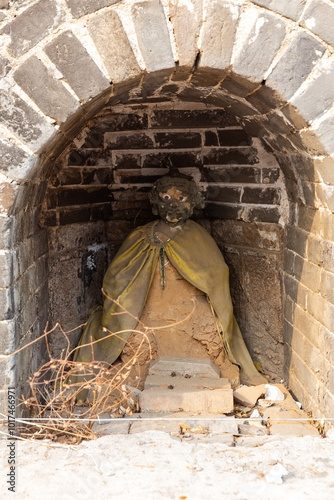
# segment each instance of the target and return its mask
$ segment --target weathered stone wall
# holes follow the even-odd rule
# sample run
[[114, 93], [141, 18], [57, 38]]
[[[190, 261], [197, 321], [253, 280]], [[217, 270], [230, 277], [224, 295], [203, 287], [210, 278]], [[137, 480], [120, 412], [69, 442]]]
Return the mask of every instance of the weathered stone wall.
[[[243, 128], [274, 155], [284, 174], [291, 215], [286, 226], [285, 279], [285, 316], [286, 368], [290, 386], [302, 402], [322, 415], [334, 415], [333, 349], [334, 300], [330, 291], [334, 273], [333, 212], [333, 167], [334, 141], [332, 131], [334, 121], [333, 38], [334, 5], [330, 0], [260, 1], [145, 0], [58, 0], [6, 1], [0, 2], [0, 54], [1, 100], [0, 149], [2, 158], [0, 231], [1, 255], [6, 277], [1, 289], [0, 314], [3, 355], [31, 337], [30, 327], [34, 325], [37, 336], [46, 318], [46, 306], [28, 310], [26, 304], [36, 299], [47, 278], [42, 276], [35, 282], [27, 277], [44, 255], [45, 233], [38, 228], [39, 214], [53, 162], [105, 104], [126, 104], [135, 92], [139, 100], [159, 99], [159, 89], [165, 84], [183, 83], [187, 88], [185, 100], [221, 107], [238, 117]], [[30, 372], [23, 362], [18, 371], [23, 382]], [[174, 94], [174, 101], [183, 100], [182, 91]], [[26, 259], [24, 249], [31, 253]], [[34, 352], [30, 359], [37, 360]], [[37, 256], [31, 257], [33, 248]]]
[[[164, 103], [120, 105], [106, 108], [93, 119], [58, 160], [51, 175], [41, 217], [41, 223], [48, 227], [50, 280], [49, 319], [52, 326], [58, 321], [67, 331], [86, 321], [89, 308], [102, 299], [99, 291], [105, 270], [107, 248], [109, 262], [123, 240], [132, 229], [154, 219], [147, 195], [154, 181], [162, 175], [175, 170], [192, 176], [203, 191], [206, 201], [203, 209], [196, 209], [194, 217], [212, 233], [233, 268], [231, 286], [237, 317], [255, 360], [276, 380], [283, 379], [282, 253], [283, 249], [282, 228], [286, 221], [288, 208], [281, 171], [274, 157], [268, 153], [238, 125], [236, 118], [220, 108], [206, 107], [197, 103], [183, 103], [177, 108], [170, 106], [170, 85], [166, 85]], [[55, 356], [65, 346], [65, 339], [60, 334], [51, 336]], [[74, 343], [79, 332], [72, 336]]]

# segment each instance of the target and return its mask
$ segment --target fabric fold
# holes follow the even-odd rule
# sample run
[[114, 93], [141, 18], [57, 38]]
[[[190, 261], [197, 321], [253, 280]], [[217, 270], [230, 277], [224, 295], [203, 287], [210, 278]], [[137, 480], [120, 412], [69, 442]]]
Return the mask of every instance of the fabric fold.
[[[103, 281], [104, 299], [103, 308], [97, 309], [90, 318], [84, 330], [79, 346], [105, 337], [111, 333], [122, 332], [117, 335], [106, 338], [96, 344], [78, 349], [74, 357], [74, 361], [91, 362], [93, 353], [95, 361], [106, 361], [111, 364], [118, 358], [137, 323], [146, 301], [158, 261], [161, 245], [154, 240], [154, 231], [155, 221], [138, 228], [126, 238], [107, 271]], [[182, 230], [172, 239], [163, 245], [167, 257], [183, 278], [208, 296], [220, 325], [224, 344], [230, 360], [240, 366], [240, 377], [242, 382], [255, 385], [264, 383], [268, 380], [256, 370], [233, 314], [233, 309], [229, 286], [229, 270], [215, 241], [203, 227], [191, 220], [187, 220]], [[118, 302], [128, 313], [121, 314], [123, 310], [114, 300]]]

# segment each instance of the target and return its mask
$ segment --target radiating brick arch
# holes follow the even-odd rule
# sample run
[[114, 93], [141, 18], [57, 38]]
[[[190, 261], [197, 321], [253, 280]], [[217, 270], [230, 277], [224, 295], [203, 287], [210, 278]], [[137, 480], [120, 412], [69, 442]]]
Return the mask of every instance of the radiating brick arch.
[[[286, 338], [287, 358], [290, 363], [290, 386], [306, 403], [317, 404], [321, 414], [334, 414], [333, 326], [334, 310], [332, 289], [334, 265], [333, 225], [334, 141], [331, 131], [334, 120], [334, 84], [333, 34], [334, 4], [326, 0], [274, 2], [270, 0], [248, 2], [236, 1], [169, 0], [134, 1], [125, 7], [122, 1], [108, 0], [39, 0], [0, 10], [0, 34], [3, 41], [0, 54], [1, 102], [0, 150], [2, 154], [1, 219], [2, 277], [1, 281], [0, 320], [3, 354], [26, 340], [28, 331], [40, 336], [46, 316], [45, 291], [47, 276], [47, 244], [45, 232], [39, 229], [39, 214], [53, 162], [95, 115], [107, 104], [127, 103], [131, 99], [158, 99], [162, 88], [169, 87], [171, 100], [197, 102], [222, 107], [239, 118], [240, 124], [275, 156], [284, 174], [290, 206], [289, 222], [286, 228]], [[32, 358], [27, 355], [22, 361], [28, 368]], [[38, 350], [30, 369], [38, 366]], [[23, 379], [29, 370], [25, 369], [18, 378]], [[38, 16], [38, 24], [32, 22]]]

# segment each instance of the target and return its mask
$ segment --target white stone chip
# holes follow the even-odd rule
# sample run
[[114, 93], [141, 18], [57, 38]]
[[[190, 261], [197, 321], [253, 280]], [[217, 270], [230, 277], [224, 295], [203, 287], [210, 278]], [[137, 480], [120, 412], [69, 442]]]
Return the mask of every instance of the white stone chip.
[[275, 401], [283, 401], [285, 398], [284, 394], [282, 392], [278, 387], [268, 384], [265, 385], [266, 389], [265, 398], [266, 400]]

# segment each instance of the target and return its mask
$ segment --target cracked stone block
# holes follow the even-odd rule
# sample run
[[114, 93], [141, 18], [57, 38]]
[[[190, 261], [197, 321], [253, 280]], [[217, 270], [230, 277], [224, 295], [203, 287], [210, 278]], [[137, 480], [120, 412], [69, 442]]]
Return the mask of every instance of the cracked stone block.
[[82, 45], [78, 39], [70, 30], [63, 33], [46, 46], [45, 51], [48, 56], [61, 72], [79, 98], [86, 101], [101, 93], [109, 87], [110, 83]]
[[290, 18], [294, 20], [298, 20], [301, 15], [307, 1], [308, 0], [293, 0], [295, 1], [287, 0], [253, 0], [253, 3], [271, 10]]
[[205, 67], [223, 69], [227, 68], [230, 64], [235, 38], [237, 24], [240, 12], [239, 6], [225, 2], [221, 2], [216, 0], [207, 3], [207, 15], [202, 34], [201, 50], [202, 54], [200, 62], [200, 66]]
[[147, 70], [151, 72], [167, 68], [171, 68], [175, 66], [165, 14], [160, 0], [152, 0], [137, 3], [132, 6], [132, 14], [138, 42]]
[[95, 12], [100, 9], [120, 2], [122, 0], [65, 0], [72, 13], [73, 17], [78, 18], [82, 16], [90, 13]]
[[179, 64], [182, 66], [193, 66], [198, 52], [197, 43], [200, 33], [203, 16], [203, 4], [202, 0], [192, 0], [188, 3], [182, 3], [177, 0], [169, 0], [169, 7], [170, 9], [169, 13], [172, 24], [177, 46], [179, 59]]
[[37, 105], [45, 114], [61, 122], [63, 122], [79, 109], [80, 104], [63, 85], [60, 80], [56, 79], [36, 56], [32, 56], [26, 61], [15, 71], [14, 76], [15, 80], [25, 92]]
[[0, 138], [0, 148], [1, 164], [0, 173], [2, 172], [11, 179], [16, 180], [25, 180], [28, 176], [33, 168], [37, 160], [36, 156], [32, 155], [31, 156], [21, 149], [12, 143], [6, 140], [7, 139]]
[[334, 64], [332, 64], [326, 68], [326, 71], [322, 73], [308, 85], [304, 92], [291, 100], [291, 104], [297, 109], [304, 119], [311, 121], [320, 116], [332, 107], [334, 99], [334, 88], [333, 84], [334, 70]]
[[265, 384], [262, 384], [258, 386], [243, 386], [233, 392], [233, 396], [236, 402], [244, 406], [250, 407], [254, 407], [258, 399], [266, 393], [266, 389]]
[[166, 356], [161, 356], [151, 363], [149, 370], [149, 375], [166, 375], [170, 376], [173, 372], [178, 376], [183, 376], [188, 375], [194, 377], [213, 378], [220, 379], [220, 369], [209, 359], [181, 357]]
[[274, 69], [268, 77], [266, 82], [268, 86], [272, 87], [280, 93], [286, 100], [290, 99], [306, 78], [313, 69], [315, 65], [325, 52], [325, 47], [313, 37], [301, 31], [294, 39], [278, 62]]
[[46, 36], [50, 33], [50, 31], [60, 24], [64, 17], [64, 11], [58, 3], [53, 0], [42, 0], [25, 10], [19, 15], [0, 32], [11, 36], [11, 40], [8, 49], [11, 54], [16, 57], [20, 56], [26, 52]]
[[164, 389], [149, 389], [145, 390], [140, 394], [139, 401], [141, 410], [160, 411], [207, 411], [213, 413], [229, 413], [233, 411], [233, 393], [232, 389], [225, 388], [212, 390], [202, 389], [203, 390], [189, 389], [185, 390], [181, 389], [168, 390]]
[[112, 81], [115, 83], [137, 76], [141, 71], [120, 19], [117, 13], [110, 11], [95, 16], [90, 19], [88, 26], [89, 31], [92, 38], [110, 76]]
[[330, 44], [334, 46], [334, 33], [333, 29], [334, 21], [334, 5], [329, 3], [322, 0], [313, 0], [308, 6], [303, 15], [302, 19], [301, 24], [309, 29], [309, 30], [318, 35], [324, 40]]
[[233, 58], [233, 68], [236, 73], [249, 78], [254, 81], [262, 81], [265, 73], [269, 67], [274, 57], [280, 48], [286, 33], [285, 22], [276, 15], [266, 12], [255, 12], [254, 7], [249, 8], [251, 9], [246, 9], [241, 19], [238, 30], [236, 46], [239, 47]]
[[56, 133], [54, 127], [45, 120], [43, 118], [15, 93], [9, 93], [4, 91], [0, 91], [0, 100], [1, 104], [0, 117], [3, 124], [30, 147], [32, 151], [37, 152]]

